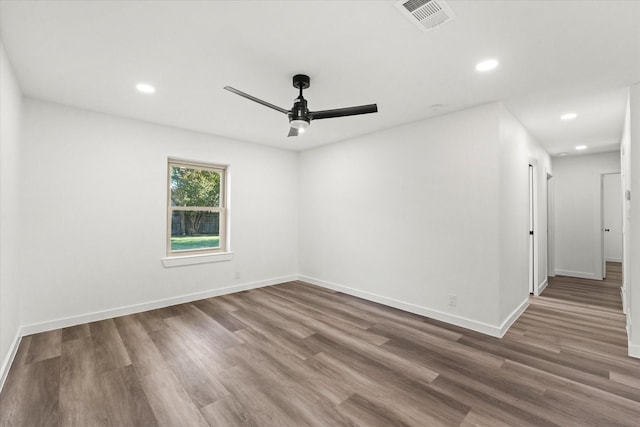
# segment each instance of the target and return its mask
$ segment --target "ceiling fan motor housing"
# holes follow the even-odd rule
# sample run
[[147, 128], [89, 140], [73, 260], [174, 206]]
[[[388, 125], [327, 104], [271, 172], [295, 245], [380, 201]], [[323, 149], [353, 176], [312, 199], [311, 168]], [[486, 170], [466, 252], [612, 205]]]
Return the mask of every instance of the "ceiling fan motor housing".
[[309, 124], [310, 122], [308, 115], [307, 101], [301, 96], [296, 99], [292, 108], [289, 114], [288, 113], [290, 123], [295, 127], [300, 127], [294, 125], [301, 122], [298, 121], [303, 121]]

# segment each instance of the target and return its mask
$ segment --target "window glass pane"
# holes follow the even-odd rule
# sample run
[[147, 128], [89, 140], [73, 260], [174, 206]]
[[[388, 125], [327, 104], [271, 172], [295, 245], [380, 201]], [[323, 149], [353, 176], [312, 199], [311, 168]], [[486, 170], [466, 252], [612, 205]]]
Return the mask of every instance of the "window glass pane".
[[213, 171], [183, 167], [172, 166], [170, 175], [171, 195], [171, 206], [202, 207], [220, 207], [220, 174]]
[[173, 211], [172, 216], [170, 246], [172, 251], [220, 248], [220, 216], [219, 212], [192, 211], [186, 211]]

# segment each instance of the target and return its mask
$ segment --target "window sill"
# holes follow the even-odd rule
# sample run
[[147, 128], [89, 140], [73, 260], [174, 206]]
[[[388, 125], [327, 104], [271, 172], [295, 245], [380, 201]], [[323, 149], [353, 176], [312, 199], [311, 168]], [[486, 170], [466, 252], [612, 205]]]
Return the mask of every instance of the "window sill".
[[222, 252], [220, 253], [205, 254], [195, 255], [175, 256], [163, 258], [162, 262], [165, 268], [177, 267], [190, 265], [219, 262], [230, 261], [233, 257], [233, 252]]

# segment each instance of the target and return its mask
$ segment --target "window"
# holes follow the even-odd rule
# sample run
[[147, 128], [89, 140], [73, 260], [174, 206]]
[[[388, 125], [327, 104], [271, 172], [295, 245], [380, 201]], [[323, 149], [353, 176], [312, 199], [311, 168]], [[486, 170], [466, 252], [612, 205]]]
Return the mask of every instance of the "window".
[[203, 254], [226, 251], [226, 200], [225, 189], [226, 167], [222, 166], [174, 159], [170, 158], [168, 162], [168, 211], [167, 256]]

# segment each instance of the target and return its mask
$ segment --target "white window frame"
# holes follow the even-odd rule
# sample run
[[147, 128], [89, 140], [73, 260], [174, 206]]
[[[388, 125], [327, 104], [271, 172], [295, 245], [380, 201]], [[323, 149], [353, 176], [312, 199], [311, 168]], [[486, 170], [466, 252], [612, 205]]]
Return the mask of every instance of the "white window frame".
[[[166, 249], [167, 257], [177, 257], [197, 255], [203, 255], [223, 253], [227, 251], [227, 190], [226, 186], [227, 180], [227, 166], [174, 158], [169, 157], [167, 164], [167, 226]], [[182, 167], [192, 169], [206, 170], [220, 174], [220, 202], [218, 207], [171, 206], [171, 171], [172, 167]], [[194, 211], [219, 212], [219, 246], [216, 248], [207, 248], [188, 250], [171, 250], [171, 242], [172, 216], [174, 211]]]

